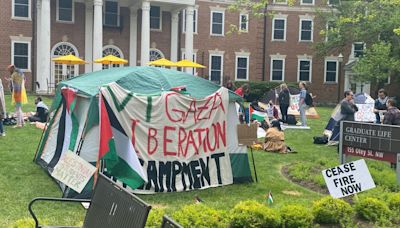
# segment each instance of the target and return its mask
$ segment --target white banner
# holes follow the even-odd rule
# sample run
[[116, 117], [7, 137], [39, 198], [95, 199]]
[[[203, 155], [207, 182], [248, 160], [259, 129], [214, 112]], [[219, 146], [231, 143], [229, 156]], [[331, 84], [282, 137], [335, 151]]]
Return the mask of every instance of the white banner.
[[364, 122], [374, 122], [376, 121], [376, 117], [374, 112], [373, 111], [374, 107], [374, 103], [369, 103], [365, 104], [356, 104], [358, 108], [358, 110], [355, 114], [355, 121]]
[[124, 131], [132, 141], [148, 180], [141, 190], [148, 192], [174, 192], [232, 184], [233, 180], [229, 154], [227, 150], [227, 121], [229, 97], [227, 89], [222, 88], [204, 99], [197, 99], [174, 92], [164, 92], [160, 95], [152, 96], [139, 96], [131, 93], [115, 83], [111, 83], [101, 92]]
[[371, 176], [365, 161], [366, 160], [362, 159], [328, 169], [322, 171], [323, 176], [329, 190], [330, 194], [333, 198], [340, 198], [354, 194], [374, 188], [375, 188], [375, 184]]

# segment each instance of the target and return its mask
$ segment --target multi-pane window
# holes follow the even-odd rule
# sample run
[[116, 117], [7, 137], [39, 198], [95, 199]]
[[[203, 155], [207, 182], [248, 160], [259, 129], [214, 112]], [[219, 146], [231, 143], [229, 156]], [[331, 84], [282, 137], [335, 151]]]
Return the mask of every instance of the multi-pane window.
[[301, 81], [311, 81], [311, 61], [309, 60], [304, 60], [300, 59], [298, 62], [298, 80]]
[[284, 60], [282, 59], [272, 59], [271, 62], [271, 81], [283, 81], [284, 79]]
[[334, 31], [333, 31], [336, 27], [335, 22], [333, 21], [328, 21], [326, 27], [326, 34], [325, 32], [326, 37], [325, 40], [327, 41], [331, 38], [335, 38], [333, 37], [332, 37], [334, 33]]
[[161, 12], [161, 7], [157, 6], [151, 6], [150, 11], [150, 28], [156, 30], [161, 30], [161, 16], [162, 10]]
[[247, 56], [237, 56], [236, 59], [236, 80], [248, 80], [249, 64], [249, 57]]
[[[197, 9], [194, 9], [193, 20], [193, 33], [197, 33], [197, 22], [198, 14]], [[183, 10], [183, 14], [182, 27], [184, 34], [186, 31], [186, 10]]]
[[224, 12], [211, 11], [211, 35], [224, 35]]
[[362, 57], [364, 53], [364, 43], [362, 42], [357, 42], [353, 43], [353, 49], [354, 57]]
[[30, 18], [30, 0], [13, 0], [13, 16], [16, 17]]
[[105, 1], [105, 6], [104, 21], [104, 25], [108, 26], [112, 26], [115, 27], [119, 26], [119, 6], [117, 1]]
[[312, 41], [313, 39], [312, 35], [313, 31], [313, 24], [312, 20], [307, 19], [304, 19], [300, 20], [300, 41]]
[[328, 0], [328, 5], [339, 5], [340, 4], [340, 0]]
[[247, 32], [248, 30], [248, 14], [240, 14], [240, 24], [239, 31], [243, 32]]
[[275, 0], [272, 2], [279, 4], [287, 4], [287, 0]]
[[314, 4], [314, 0], [301, 0], [301, 4], [306, 5], [313, 5]]
[[13, 63], [16, 67], [24, 70], [28, 70], [29, 68], [29, 49], [30, 44], [27, 42], [14, 42], [12, 43], [13, 47], [13, 54], [12, 52]]
[[[110, 55], [111, 55], [115, 56], [119, 58], [123, 58], [122, 54], [119, 48], [115, 47], [111, 46], [104, 47], [103, 50], [102, 56], [104, 57]], [[122, 64], [103, 64], [102, 67], [102, 69], [107, 69], [111, 67], [121, 67], [124, 65]]]
[[325, 82], [337, 82], [338, 62], [335, 60], [326, 60], [325, 63]]
[[223, 56], [221, 55], [210, 55], [210, 74], [209, 79], [213, 82], [220, 85], [222, 81], [221, 78], [222, 78], [223, 68]]
[[73, 20], [73, 7], [74, 3], [73, 0], [58, 0], [58, 4], [57, 15], [58, 15], [57, 20], [59, 21], [63, 21], [72, 22]]
[[285, 40], [286, 38], [286, 19], [282, 19], [274, 18], [273, 21], [273, 40]]

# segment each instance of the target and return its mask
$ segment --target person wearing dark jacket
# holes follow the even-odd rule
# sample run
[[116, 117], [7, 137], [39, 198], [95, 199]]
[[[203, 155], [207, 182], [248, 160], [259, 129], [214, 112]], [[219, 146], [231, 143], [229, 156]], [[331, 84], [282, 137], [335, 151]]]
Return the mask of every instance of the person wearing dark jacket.
[[357, 111], [358, 111], [358, 107], [354, 104], [354, 100], [353, 97], [354, 95], [352, 91], [345, 91], [345, 94], [344, 92], [345, 97], [341, 102], [341, 107], [340, 105], [341, 110], [341, 114], [342, 116], [341, 121], [345, 121], [343, 120], [349, 121], [353, 121], [355, 120], [354, 116]]
[[394, 125], [400, 125], [400, 110], [396, 107], [396, 103], [394, 99], [388, 99], [386, 104], [387, 108], [387, 111], [384, 116], [383, 123], [383, 124]]
[[285, 84], [281, 84], [280, 87], [281, 90], [278, 97], [280, 109], [282, 117], [282, 120], [285, 124], [287, 121], [288, 110], [290, 103], [290, 95], [289, 90], [286, 84], [284, 83]]
[[376, 123], [381, 123], [381, 119], [380, 114], [381, 113], [385, 114], [387, 110], [387, 105], [386, 105], [388, 98], [387, 93], [384, 89], [380, 89], [378, 92], [378, 97], [375, 101], [374, 108], [374, 112], [376, 116]]

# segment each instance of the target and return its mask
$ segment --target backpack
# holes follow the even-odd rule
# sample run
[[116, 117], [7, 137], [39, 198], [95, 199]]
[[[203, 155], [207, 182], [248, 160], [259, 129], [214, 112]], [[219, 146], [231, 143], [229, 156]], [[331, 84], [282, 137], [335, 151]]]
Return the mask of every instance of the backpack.
[[295, 116], [293, 115], [288, 115], [287, 118], [287, 124], [290, 125], [296, 125], [297, 122]]
[[311, 94], [307, 92], [306, 95], [305, 100], [305, 104], [309, 106], [313, 105], [313, 99], [311, 95], [309, 95]]
[[328, 137], [324, 135], [322, 136], [317, 136], [313, 137], [314, 144], [327, 144], [328, 142]]

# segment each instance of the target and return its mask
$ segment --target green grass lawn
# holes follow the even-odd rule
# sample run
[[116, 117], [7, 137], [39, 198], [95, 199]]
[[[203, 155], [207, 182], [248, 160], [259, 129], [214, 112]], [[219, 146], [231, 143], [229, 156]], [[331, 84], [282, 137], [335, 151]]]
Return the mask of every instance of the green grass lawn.
[[[290, 163], [303, 161], [312, 162], [324, 158], [338, 163], [338, 158], [335, 147], [328, 147], [324, 145], [314, 145], [311, 138], [316, 135], [321, 135], [331, 112], [332, 108], [318, 108], [321, 119], [309, 120], [310, 130], [286, 130], [286, 140], [289, 145], [297, 150], [298, 154], [279, 154], [255, 151], [254, 155], [258, 177], [258, 183], [240, 184], [194, 191], [177, 193], [164, 193], [140, 196], [146, 201], [153, 205], [153, 208], [164, 208], [169, 215], [173, 212], [188, 204], [192, 204], [194, 196], [198, 195], [206, 205], [216, 208], [229, 210], [241, 200], [253, 199], [264, 203], [269, 190], [273, 193], [274, 201], [273, 207], [280, 207], [285, 204], [298, 203], [310, 207], [313, 201], [322, 197], [322, 195], [304, 188], [289, 181], [280, 174], [281, 167]], [[61, 192], [57, 185], [46, 173], [42, 168], [32, 162], [37, 145], [41, 135], [41, 131], [30, 124], [22, 129], [14, 129], [6, 127], [7, 136], [0, 139], [0, 198], [2, 202], [0, 208], [0, 227], [11, 227], [17, 220], [30, 218], [27, 207], [31, 199], [38, 196], [50, 196], [61, 197]], [[55, 204], [47, 205], [40, 204], [37, 208], [41, 215], [46, 215], [49, 225], [74, 225], [82, 221], [85, 212], [80, 205], [72, 205], [68, 206]], [[34, 111], [33, 97], [31, 95], [29, 105], [24, 106], [23, 111]], [[50, 104], [50, 99], [45, 99], [46, 104]], [[296, 191], [298, 194], [289, 194]], [[7, 105], [11, 105], [8, 99]]]

